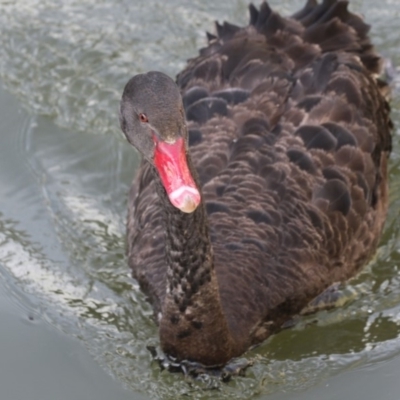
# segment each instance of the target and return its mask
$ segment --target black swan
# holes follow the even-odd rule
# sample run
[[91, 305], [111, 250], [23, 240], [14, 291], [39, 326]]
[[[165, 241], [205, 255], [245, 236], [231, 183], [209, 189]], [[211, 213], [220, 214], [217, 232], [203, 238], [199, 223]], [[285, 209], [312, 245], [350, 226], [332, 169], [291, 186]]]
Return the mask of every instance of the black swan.
[[216, 35], [208, 34], [208, 43], [177, 77], [176, 82], [159, 71], [136, 75], [126, 84], [121, 101], [120, 124], [126, 138], [144, 157], [130, 194], [128, 218], [128, 259], [134, 275], [154, 307], [163, 351], [178, 360], [189, 360], [207, 366], [221, 366], [281, 329], [282, 325], [333, 284], [351, 278], [372, 257], [380, 237], [386, 214], [388, 200], [387, 165], [390, 152], [392, 123], [389, 116], [388, 87], [378, 76], [382, 63], [367, 36], [369, 26], [358, 16], [348, 11], [348, 2], [339, 0], [308, 1], [304, 8], [289, 18], [282, 18], [263, 1], [259, 9], [250, 4], [250, 24], [243, 28], [227, 23], [216, 25]]

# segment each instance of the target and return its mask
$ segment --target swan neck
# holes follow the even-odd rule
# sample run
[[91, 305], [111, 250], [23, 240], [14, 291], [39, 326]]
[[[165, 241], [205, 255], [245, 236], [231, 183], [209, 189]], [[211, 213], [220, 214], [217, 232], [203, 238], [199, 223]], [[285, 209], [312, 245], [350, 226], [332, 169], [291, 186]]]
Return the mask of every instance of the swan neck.
[[[233, 340], [221, 304], [217, 279], [214, 268], [214, 258], [208, 228], [208, 222], [203, 200], [193, 213], [185, 213], [176, 208], [171, 204], [163, 187], [159, 181], [158, 188], [164, 210], [166, 238], [167, 282], [166, 294], [162, 307], [162, 315], [160, 321], [160, 339], [163, 350], [168, 354], [181, 360], [186, 359], [199, 362], [208, 365], [218, 365], [227, 362], [233, 355]], [[200, 189], [197, 175], [188, 156], [188, 164], [197, 187]]]

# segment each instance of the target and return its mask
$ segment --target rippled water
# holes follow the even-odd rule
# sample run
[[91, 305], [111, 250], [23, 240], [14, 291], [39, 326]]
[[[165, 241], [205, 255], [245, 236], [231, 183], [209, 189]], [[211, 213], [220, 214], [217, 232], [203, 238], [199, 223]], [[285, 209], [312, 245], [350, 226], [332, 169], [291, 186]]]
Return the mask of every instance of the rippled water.
[[[129, 389], [155, 398], [174, 399], [184, 395], [194, 398], [240, 399], [271, 395], [289, 399], [291, 395], [322, 384], [333, 377], [377, 365], [385, 360], [398, 360], [400, 355], [400, 282], [398, 271], [400, 256], [400, 143], [396, 132], [390, 172], [391, 180], [391, 206], [387, 225], [376, 259], [348, 286], [353, 298], [343, 308], [304, 318], [295, 328], [280, 333], [246, 356], [257, 360], [245, 377], [235, 379], [228, 384], [187, 382], [182, 376], [161, 371], [146, 349], [146, 345], [158, 345], [157, 330], [151, 318], [153, 312], [129, 274], [124, 253], [124, 239], [127, 192], [138, 161], [136, 153], [123, 140], [118, 130], [117, 111], [120, 94], [125, 83], [132, 74], [151, 69], [161, 70], [174, 76], [205, 42], [204, 31], [211, 30], [214, 19], [243, 23], [247, 21], [246, 1], [217, 2], [211, 1], [102, 0], [70, 1], [31, 0], [23, 2], [0, 0], [0, 74], [3, 85], [17, 97], [24, 110], [12, 116], [4, 103], [1, 108], [2, 130], [0, 141], [0, 279], [8, 285], [10, 295], [29, 315], [37, 313], [68, 336], [78, 338], [104, 370]], [[374, 1], [352, 1], [352, 9], [363, 13], [373, 26], [372, 36], [380, 51], [392, 60], [393, 65], [400, 65], [400, 32], [397, 28], [400, 14], [400, 3], [394, 0]], [[286, 14], [299, 8], [304, 1], [290, 0], [284, 2], [270, 2]], [[400, 97], [394, 81], [393, 119], [400, 125]]]

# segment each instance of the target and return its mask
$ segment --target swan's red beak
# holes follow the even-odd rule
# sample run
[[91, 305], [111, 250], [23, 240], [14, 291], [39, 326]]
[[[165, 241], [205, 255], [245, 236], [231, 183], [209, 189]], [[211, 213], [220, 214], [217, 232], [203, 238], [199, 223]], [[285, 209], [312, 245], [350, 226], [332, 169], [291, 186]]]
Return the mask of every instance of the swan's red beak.
[[184, 139], [180, 138], [171, 144], [155, 139], [154, 163], [170, 201], [175, 207], [186, 213], [190, 213], [194, 211], [200, 203], [201, 197], [188, 167], [185, 148], [185, 144]]

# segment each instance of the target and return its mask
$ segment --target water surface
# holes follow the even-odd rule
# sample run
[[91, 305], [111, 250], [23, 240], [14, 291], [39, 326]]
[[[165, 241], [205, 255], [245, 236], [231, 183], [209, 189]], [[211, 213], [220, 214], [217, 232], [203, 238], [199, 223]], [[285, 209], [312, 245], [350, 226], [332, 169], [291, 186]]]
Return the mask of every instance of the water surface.
[[[310, 316], [293, 329], [279, 333], [245, 356], [257, 360], [245, 376], [226, 384], [211, 380], [207, 383], [188, 382], [181, 376], [161, 371], [146, 349], [146, 345], [158, 345], [157, 330], [151, 318], [152, 312], [126, 266], [124, 239], [127, 191], [138, 164], [138, 155], [125, 142], [119, 132], [117, 113], [119, 97], [125, 82], [135, 73], [156, 69], [174, 76], [205, 42], [204, 30], [211, 30], [214, 19], [243, 23], [247, 21], [246, 2], [239, 0], [228, 2], [175, 0], [166, 2], [118, 0], [53, 2], [49, 0], [30, 0], [25, 2], [0, 1], [0, 234], [0, 351], [0, 387], [7, 388], [7, 400], [68, 398], [91, 399], [157, 398], [284, 399], [368, 399], [397, 400], [400, 386], [396, 372], [400, 370], [400, 281], [398, 275], [400, 255], [400, 144], [396, 131], [390, 171], [391, 181], [391, 206], [385, 232], [376, 257], [364, 271], [350, 283], [348, 291], [354, 293], [352, 300], [341, 309]], [[371, 34], [380, 52], [391, 59], [394, 65], [400, 65], [400, 32], [397, 27], [400, 14], [400, 3], [393, 0], [375, 1], [352, 1], [352, 10], [363, 13], [373, 26]], [[271, 4], [286, 14], [299, 8], [303, 1], [275, 1]], [[393, 119], [400, 125], [400, 96], [394, 81]]]

